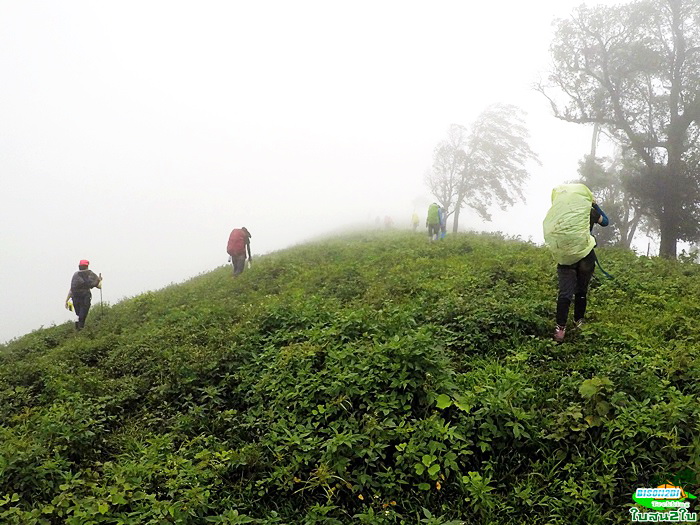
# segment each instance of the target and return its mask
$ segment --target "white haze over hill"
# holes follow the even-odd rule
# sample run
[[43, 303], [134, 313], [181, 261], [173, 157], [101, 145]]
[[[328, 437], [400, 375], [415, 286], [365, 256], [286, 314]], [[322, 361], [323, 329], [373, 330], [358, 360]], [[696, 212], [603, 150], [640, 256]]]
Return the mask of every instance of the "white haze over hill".
[[530, 87], [547, 70], [552, 18], [567, 16], [578, 2], [567, 0], [482, 2], [418, 2], [236, 1], [63, 2], [29, 1], [0, 3], [0, 68], [3, 72], [0, 129], [1, 217], [0, 246], [0, 342], [48, 324], [75, 320], [62, 306], [70, 278], [81, 258], [91, 259], [91, 269], [104, 275], [104, 301], [112, 302], [186, 279], [226, 263], [225, 243], [232, 227], [248, 226], [254, 253], [270, 252], [348, 225], [374, 225], [375, 216], [391, 215], [397, 228], [407, 226], [415, 207], [423, 220], [430, 197], [422, 180], [437, 142], [443, 139], [451, 122], [469, 125], [486, 106], [500, 101], [525, 108], [533, 146], [543, 166], [533, 166], [527, 204], [496, 214], [490, 225], [469, 214], [462, 215], [464, 228], [497, 230], [541, 242], [541, 226], [552, 186], [576, 176], [578, 162], [589, 149], [591, 129], [559, 122], [551, 116], [547, 102]]

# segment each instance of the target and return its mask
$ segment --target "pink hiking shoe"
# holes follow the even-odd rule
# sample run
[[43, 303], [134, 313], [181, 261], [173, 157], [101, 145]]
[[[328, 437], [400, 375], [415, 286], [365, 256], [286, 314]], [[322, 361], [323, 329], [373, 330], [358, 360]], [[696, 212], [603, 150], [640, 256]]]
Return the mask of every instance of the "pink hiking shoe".
[[553, 337], [556, 343], [562, 343], [564, 339], [565, 335], [565, 330], [566, 330], [564, 326], [556, 325], [556, 326]]

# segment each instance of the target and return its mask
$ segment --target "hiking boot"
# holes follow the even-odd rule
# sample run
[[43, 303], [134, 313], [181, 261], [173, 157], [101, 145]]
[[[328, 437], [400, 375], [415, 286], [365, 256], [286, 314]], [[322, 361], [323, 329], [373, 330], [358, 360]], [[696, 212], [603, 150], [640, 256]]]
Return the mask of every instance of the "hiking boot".
[[577, 329], [581, 329], [584, 326], [585, 322], [583, 318], [580, 319], [575, 321], [575, 326]]
[[553, 337], [556, 343], [562, 343], [564, 339], [565, 335], [565, 328], [564, 326], [556, 325], [556, 326]]

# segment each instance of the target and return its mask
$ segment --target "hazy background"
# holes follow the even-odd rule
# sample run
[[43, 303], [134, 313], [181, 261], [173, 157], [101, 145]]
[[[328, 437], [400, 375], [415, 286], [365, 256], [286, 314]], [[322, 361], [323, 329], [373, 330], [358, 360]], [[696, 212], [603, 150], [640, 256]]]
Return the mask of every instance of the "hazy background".
[[0, 1], [0, 291], [0, 343], [47, 324], [76, 319], [62, 307], [71, 276], [82, 257], [91, 260], [91, 269], [104, 275], [104, 301], [112, 302], [186, 279], [226, 263], [225, 246], [230, 229], [246, 225], [251, 232], [253, 253], [267, 253], [349, 225], [373, 225], [375, 216], [391, 215], [397, 227], [407, 227], [415, 205], [423, 222], [427, 204], [433, 200], [422, 181], [436, 143], [444, 138], [451, 122], [467, 125], [488, 105], [497, 102], [515, 104], [526, 110], [532, 145], [543, 163], [533, 169], [527, 204], [494, 215], [493, 223], [483, 223], [473, 214], [462, 215], [461, 227], [479, 230], [499, 230], [541, 243], [541, 222], [548, 208], [550, 187], [575, 177], [579, 159], [590, 149], [591, 128], [559, 122], [551, 116], [547, 101], [530, 87], [547, 70], [552, 18], [567, 16], [580, 1], [562, 0], [472, 2], [460, 1], [293, 1], [119, 1]]

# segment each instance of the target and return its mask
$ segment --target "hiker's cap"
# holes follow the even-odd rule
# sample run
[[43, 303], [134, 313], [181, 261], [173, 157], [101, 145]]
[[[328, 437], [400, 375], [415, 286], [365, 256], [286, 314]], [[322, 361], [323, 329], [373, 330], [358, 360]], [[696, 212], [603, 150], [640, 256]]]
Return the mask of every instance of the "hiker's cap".
[[90, 264], [88, 260], [80, 260], [79, 265], [80, 266], [89, 266], [89, 264]]

